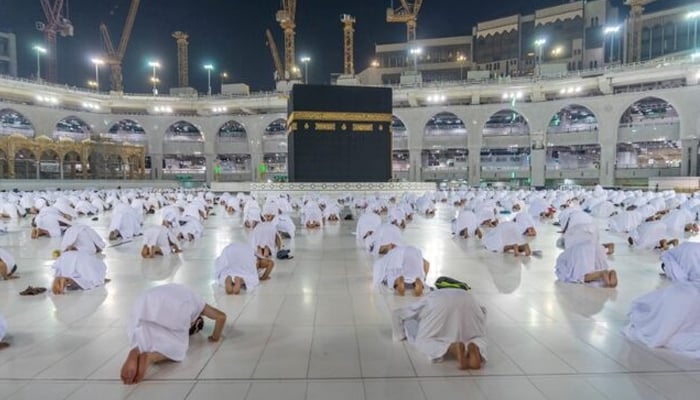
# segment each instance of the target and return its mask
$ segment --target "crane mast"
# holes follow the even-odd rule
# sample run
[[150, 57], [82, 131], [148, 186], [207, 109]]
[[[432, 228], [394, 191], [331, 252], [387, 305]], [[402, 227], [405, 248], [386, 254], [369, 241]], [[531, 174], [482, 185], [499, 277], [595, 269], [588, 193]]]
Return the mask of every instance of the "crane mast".
[[181, 31], [177, 31], [172, 34], [172, 37], [176, 39], [178, 60], [178, 87], [184, 88], [189, 86], [189, 68], [188, 53], [189, 35], [186, 33]]
[[58, 77], [57, 54], [57, 33], [64, 37], [69, 36], [73, 36], [74, 28], [71, 22], [68, 18], [63, 16], [64, 0], [55, 0], [52, 5], [48, 0], [40, 0], [41, 5], [46, 18], [46, 22], [36, 22], [36, 28], [44, 34], [47, 50], [48, 66], [45, 79], [50, 82], [56, 83]]
[[266, 31], [267, 45], [270, 49], [274, 64], [275, 68], [275, 81], [278, 81], [284, 79], [284, 67], [282, 63], [276, 43], [272, 34], [269, 29]]
[[352, 16], [344, 13], [341, 17], [341, 21], [344, 25], [343, 29], [344, 33], [344, 75], [354, 75], [355, 72], [354, 67], [354, 26], [356, 19]]
[[391, 7], [387, 9], [386, 21], [390, 23], [405, 23], [407, 30], [407, 44], [416, 40], [417, 20], [422, 4], [423, 0], [415, 0], [411, 3], [406, 0], [400, 0], [400, 4], [397, 8]]
[[106, 52], [105, 62], [110, 66], [111, 72], [111, 89], [115, 92], [123, 92], [122, 60], [126, 51], [140, 2], [140, 0], [132, 0], [130, 6], [119, 44], [119, 47], [115, 50], [107, 27], [103, 22], [100, 26], [100, 30], [105, 48]]
[[[277, 12], [276, 19], [284, 33], [284, 54], [285, 60], [284, 71], [288, 76], [289, 79], [298, 79], [300, 76], [300, 70], [296, 67], [295, 52], [295, 26], [296, 0], [282, 0], [282, 9]], [[286, 76], [280, 77], [285, 78]]]
[[644, 11], [644, 7], [657, 0], [625, 0], [624, 4], [630, 6], [630, 16], [628, 28], [628, 35], [630, 47], [627, 57], [627, 62], [631, 63], [639, 61], [641, 57], [641, 42], [642, 36], [641, 17]]

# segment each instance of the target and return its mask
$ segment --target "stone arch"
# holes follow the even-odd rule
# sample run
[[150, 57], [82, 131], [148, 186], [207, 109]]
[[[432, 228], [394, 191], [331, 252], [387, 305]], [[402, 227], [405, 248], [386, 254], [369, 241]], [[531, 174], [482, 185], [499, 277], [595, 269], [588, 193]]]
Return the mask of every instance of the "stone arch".
[[39, 179], [60, 179], [60, 171], [61, 159], [59, 154], [55, 150], [51, 149], [47, 149], [42, 151], [39, 157]]
[[403, 121], [397, 116], [396, 115], [392, 115], [392, 132], [394, 137], [407, 137], [408, 135], [408, 131], [407, 127]]
[[[624, 109], [618, 120], [621, 127], [628, 126], [637, 122], [642, 122], [646, 119], [653, 120], [668, 119], [668, 122], [675, 122], [680, 123], [680, 117], [678, 113], [678, 108], [665, 98], [658, 96], [638, 96], [628, 107]], [[661, 105], [664, 105], [664, 109], [661, 111]]]
[[31, 121], [25, 117], [22, 113], [10, 108], [6, 108], [4, 109], [0, 109], [0, 135], [5, 135], [20, 134], [27, 137], [33, 137], [35, 133], [35, 129]]
[[425, 136], [467, 136], [467, 128], [462, 119], [452, 112], [442, 111], [432, 116], [427, 122], [424, 129]]
[[80, 177], [79, 175], [82, 174], [82, 161], [81, 156], [77, 151], [71, 150], [64, 155], [62, 164], [63, 168], [64, 179], [76, 179]]
[[563, 107], [556, 113], [552, 117], [547, 128], [547, 134], [586, 132], [597, 132], [599, 127], [597, 116], [587, 107], [577, 104], [570, 104]]
[[35, 153], [31, 150], [26, 148], [20, 148], [15, 152], [14, 159], [15, 178], [20, 179], [37, 179], [37, 161]]
[[164, 141], [195, 141], [200, 142], [204, 140], [202, 132], [196, 125], [184, 120], [180, 120], [170, 125], [166, 130]]
[[91, 127], [82, 119], [76, 116], [67, 116], [57, 122], [52, 136], [55, 139], [66, 137], [76, 140], [80, 140], [89, 139], [92, 133]]
[[492, 114], [483, 125], [482, 136], [528, 136], [530, 133], [530, 126], [525, 116], [521, 113], [512, 109], [503, 109]]
[[138, 121], [131, 119], [122, 119], [112, 124], [107, 133], [113, 136], [116, 141], [141, 142], [147, 141], [147, 137], [146, 132], [142, 125]]
[[681, 166], [683, 150], [682, 149], [681, 141], [655, 141], [633, 142], [618, 143], [616, 149], [616, 169], [627, 169], [631, 168], [635, 169], [658, 168], [678, 168]]
[[2, 149], [0, 149], [0, 179], [4, 179], [9, 177], [9, 161], [6, 152]]
[[547, 170], [570, 170], [593, 169], [599, 169], [601, 158], [601, 148], [600, 144], [586, 144], [584, 145], [553, 145], [547, 146], [546, 161], [545, 161]]
[[217, 136], [217, 140], [223, 142], [229, 141], [244, 140], [247, 138], [247, 131], [244, 125], [239, 122], [235, 120], [230, 120], [225, 123], [218, 129]]
[[287, 126], [287, 121], [282, 118], [278, 118], [269, 123], [265, 128], [263, 132], [264, 136], [271, 136], [282, 135], [286, 133]]

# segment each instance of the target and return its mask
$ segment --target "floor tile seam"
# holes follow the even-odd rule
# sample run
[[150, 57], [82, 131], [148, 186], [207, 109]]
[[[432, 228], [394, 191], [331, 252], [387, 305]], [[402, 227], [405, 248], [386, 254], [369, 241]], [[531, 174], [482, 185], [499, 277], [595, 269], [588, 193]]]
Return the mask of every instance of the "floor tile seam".
[[[531, 336], [534, 341], [549, 351], [564, 363], [575, 371], [581, 373], [574, 365], [572, 365], [560, 356], [561, 351], [554, 350], [552, 347], [547, 345], [545, 341], [539, 339], [525, 328], [522, 328]], [[587, 350], [594, 351], [610, 361], [624, 370], [628, 370], [628, 368], [623, 365], [616, 360], [610, 357], [602, 351], [595, 347], [590, 343], [582, 338], [581, 335], [576, 335], [575, 333], [574, 337], [579, 341], [585, 345]]]
[[[630, 374], [629, 379], [634, 380], [639, 383], [643, 385], [654, 393], [660, 396], [660, 398], [664, 398], [666, 399], [668, 398], [656, 390], [653, 386], [646, 382], [641, 380], [635, 379], [635, 375]], [[591, 382], [591, 378], [597, 378], [602, 376], [584, 376], [582, 378], [592, 386], [599, 392], [603, 394], [604, 397], [610, 400], [617, 400], [617, 397], [612, 397], [608, 394], [600, 390]]]
[[[4, 397], [2, 397], [2, 399], [6, 399], [10, 398], [17, 393], [18, 393], [32, 382], [28, 381], [23, 381], [23, 384], [22, 384], [15, 390], [8, 394]], [[0, 384], [1, 383], [4, 381], [0, 380]], [[15, 380], [11, 380], [11, 382], [13, 381]]]
[[[640, 351], [646, 355], [651, 357], [659, 361], [676, 370], [668, 372], [682, 372], [683, 368], [680, 367], [663, 358], [657, 356], [652, 349], [642, 346], [634, 341], [630, 340], [619, 333], [612, 331], [607, 328], [601, 327], [611, 334], [615, 334], [620, 335], [620, 339], [622, 340], [636, 351]], [[579, 340], [603, 355], [605, 357], [611, 360], [626, 370], [630, 370], [615, 359], [607, 355], [604, 351], [600, 350], [587, 340], [584, 335], [578, 334], [578, 331], [574, 331], [575, 338]], [[654, 372], [652, 371], [629, 371], [632, 372]]]
[[[270, 327], [270, 330], [266, 340], [265, 339], [265, 344], [259, 354], [256, 361], [255, 366], [251, 372], [251, 379], [255, 374], [255, 372], [259, 366], [266, 348], [268, 348], [267, 347], [274, 332], [274, 327]], [[222, 347], [220, 346], [217, 350], [217, 352]]]
[[[94, 342], [98, 339], [98, 336], [101, 336], [107, 332], [110, 328], [108, 327], [102, 327], [102, 331], [98, 335], [93, 337], [85, 343], [77, 345], [70, 351], [35, 373], [34, 376], [35, 377], [41, 374], [49, 369], [72, 355], [82, 349], [87, 345]], [[63, 330], [68, 332], [68, 329]], [[92, 372], [93, 374], [96, 370]]]
[[[456, 375], [424, 375], [412, 377], [400, 376], [370, 377], [324, 377], [302, 378], [203, 378], [199, 379], [185, 378], [149, 378], [148, 382], [159, 383], [177, 383], [186, 382], [199, 383], [222, 382], [240, 383], [273, 382], [326, 381], [372, 381], [393, 380], [398, 381], [446, 379], [451, 380], [461, 380], [465, 379], [472, 380], [497, 379], [532, 378], [576, 378], [585, 379], [603, 377], [603, 378], [622, 377], [641, 378], [648, 375], [687, 376], [684, 372], [659, 372], [649, 371], [647, 372], [622, 372], [608, 373], [604, 372], [594, 373], [549, 373], [516, 375], [518, 374], [491, 374], [460, 376]], [[43, 383], [116, 383], [122, 382], [119, 378], [109, 379], [53, 378], [10, 378], [6, 379], [0, 379], [0, 383], [6, 382]], [[650, 384], [645, 381], [643, 382], [649, 386]]]

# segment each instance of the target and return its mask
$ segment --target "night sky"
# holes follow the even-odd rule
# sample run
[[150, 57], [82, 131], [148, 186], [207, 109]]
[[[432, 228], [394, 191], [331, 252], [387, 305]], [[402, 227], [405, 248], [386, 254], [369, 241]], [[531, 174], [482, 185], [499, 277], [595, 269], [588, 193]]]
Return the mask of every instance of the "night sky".
[[[220, 71], [227, 71], [230, 77], [227, 81], [248, 83], [254, 91], [273, 89], [273, 64], [265, 39], [265, 29], [270, 28], [283, 54], [283, 38], [281, 30], [275, 20], [275, 13], [280, 7], [280, 0], [142, 0], [124, 62], [124, 81], [126, 93], [150, 92], [148, 60], [157, 59], [163, 65], [159, 73], [161, 91], [177, 84], [177, 54], [175, 40], [171, 38], [172, 31], [181, 30], [190, 34], [190, 85], [202, 92], [206, 91], [207, 75], [202, 65], [212, 62], [218, 72], [212, 74], [212, 88], [218, 93]], [[370, 62], [375, 44], [405, 41], [405, 25], [385, 23], [385, 10], [391, 0], [297, 0], [297, 60], [303, 55], [310, 56], [309, 72], [311, 83], [327, 83], [331, 72], [342, 72], [343, 59], [341, 14], [346, 13], [356, 16], [355, 51], [356, 72], [363, 70]], [[58, 39], [59, 82], [85, 87], [88, 80], [94, 79], [94, 68], [89, 59], [100, 54], [102, 48], [99, 30], [100, 21], [108, 25], [114, 46], [118, 45], [130, 0], [66, 0], [70, 7], [69, 16], [75, 28], [75, 37]], [[471, 34], [472, 27], [478, 22], [519, 13], [532, 13], [535, 9], [568, 2], [561, 0], [541, 0], [533, 1], [511, 0], [485, 1], [463, 0], [425, 0], [419, 17], [418, 39]], [[17, 33], [19, 76], [28, 77], [35, 73], [36, 58], [31, 46], [43, 43], [43, 35], [35, 29], [35, 21], [44, 21], [40, 0], [0, 0], [0, 29]], [[647, 7], [649, 11], [693, 3], [689, 0], [661, 0]], [[109, 87], [107, 66], [101, 69], [101, 88]], [[612, 0], [618, 7], [624, 0]]]

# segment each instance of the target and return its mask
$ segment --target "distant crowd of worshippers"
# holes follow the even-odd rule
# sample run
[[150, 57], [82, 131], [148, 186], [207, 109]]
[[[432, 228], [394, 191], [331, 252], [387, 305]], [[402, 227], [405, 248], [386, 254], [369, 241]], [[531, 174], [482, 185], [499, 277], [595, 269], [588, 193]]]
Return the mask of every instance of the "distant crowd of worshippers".
[[[606, 229], [636, 251], [660, 252], [662, 271], [671, 282], [663, 288], [634, 300], [624, 334], [651, 347], [663, 347], [700, 359], [700, 244], [686, 240], [699, 232], [700, 194], [690, 195], [666, 192], [606, 190], [597, 185], [593, 190], [508, 191], [471, 189], [417, 193], [331, 196], [311, 193], [298, 197], [285, 194], [262, 196], [242, 193], [218, 195], [209, 191], [155, 190], [45, 191], [0, 193], [0, 217], [4, 220], [31, 218], [30, 239], [61, 237], [61, 247], [54, 253], [52, 295], [61, 295], [74, 290], [90, 290], [108, 284], [107, 266], [100, 255], [107, 246], [141, 240], [140, 253], [144, 260], [181, 252], [183, 242], [197, 242], [205, 233], [205, 224], [215, 207], [228, 214], [240, 216], [242, 228], [248, 231], [249, 241], [228, 244], [214, 262], [213, 277], [228, 295], [251, 292], [270, 277], [277, 261], [291, 258], [285, 242], [295, 237], [297, 230], [321, 230], [325, 225], [357, 220], [354, 233], [357, 244], [373, 261], [373, 282], [375, 287], [403, 296], [408, 292], [420, 298], [416, 303], [394, 310], [390, 318], [394, 340], [407, 340], [433, 361], [454, 356], [460, 369], [479, 369], [487, 359], [486, 311], [464, 282], [444, 276], [435, 289], [426, 281], [431, 265], [419, 248], [404, 243], [403, 232], [416, 217], [433, 218], [439, 208], [456, 212], [451, 224], [452, 240], [478, 240], [485, 251], [511, 253], [517, 257], [539, 256], [530, 244], [542, 224], [558, 225], [561, 235], [555, 244], [562, 250], [553, 268], [558, 281], [612, 289], [618, 285], [617, 272], [608, 264], [617, 244], [600, 242], [600, 229]], [[201, 296], [183, 285], [169, 284], [149, 289], [137, 299], [129, 320], [128, 332], [131, 348], [120, 374], [125, 385], [143, 381], [149, 365], [166, 360], [183, 361], [189, 345], [189, 336], [203, 329], [203, 316], [216, 321], [209, 340], [220, 341], [227, 315], [204, 301]], [[13, 255], [0, 247], [0, 277], [5, 280], [20, 278]], [[110, 217], [107, 238], [103, 238], [90, 225], [100, 217]], [[10, 345], [3, 341], [7, 331], [6, 321], [0, 316], [0, 349]], [[47, 289], [30, 286], [20, 294], [29, 295], [41, 294]], [[155, 214], [160, 224], [143, 226], [146, 214]], [[0, 222], [0, 231], [9, 234], [7, 225]], [[468, 269], [459, 278], [468, 279]]]

